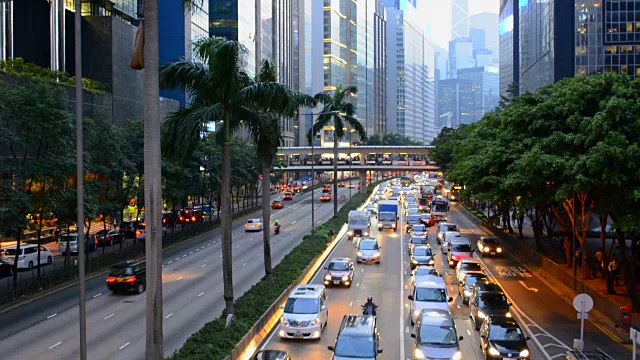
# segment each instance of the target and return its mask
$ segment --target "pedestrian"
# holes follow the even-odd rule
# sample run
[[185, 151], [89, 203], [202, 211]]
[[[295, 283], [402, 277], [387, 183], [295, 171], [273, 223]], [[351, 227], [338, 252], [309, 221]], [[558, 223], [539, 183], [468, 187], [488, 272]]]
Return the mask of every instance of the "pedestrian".
[[59, 240], [60, 231], [58, 227], [59, 226], [55, 226], [53, 233], [55, 243], [56, 241], [56, 244]]
[[614, 255], [609, 262], [608, 269], [612, 277], [612, 279], [615, 285], [619, 285], [619, 279], [620, 267], [617, 259], [615, 255]]
[[595, 255], [596, 261], [596, 266], [594, 270], [594, 277], [598, 278], [597, 277], [598, 270], [604, 274], [603, 267], [602, 268], [604, 252], [602, 248], [601, 248], [596, 251]]

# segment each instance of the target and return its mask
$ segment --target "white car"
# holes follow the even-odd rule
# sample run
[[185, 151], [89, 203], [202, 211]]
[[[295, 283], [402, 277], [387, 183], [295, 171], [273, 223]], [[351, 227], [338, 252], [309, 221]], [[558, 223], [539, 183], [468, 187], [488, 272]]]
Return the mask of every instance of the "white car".
[[436, 267], [424, 265], [419, 265], [410, 273], [411, 279], [411, 286], [413, 286], [416, 282], [420, 282], [424, 280], [429, 280], [428, 276], [440, 276], [435, 268]]
[[285, 304], [280, 307], [284, 310], [280, 321], [279, 336], [282, 338], [305, 339], [319, 339], [326, 324], [328, 319], [327, 299], [324, 285], [314, 284], [304, 284], [296, 287], [289, 296]]
[[441, 250], [443, 254], [447, 254], [449, 251], [451, 246], [451, 242], [453, 238], [462, 238], [462, 234], [456, 231], [448, 231], [443, 234], [443, 240], [441, 248]]
[[[38, 265], [38, 245], [25, 245], [20, 246], [18, 257], [17, 267], [20, 269], [32, 269]], [[40, 265], [52, 264], [53, 259], [50, 251], [43, 246], [40, 246]], [[15, 246], [4, 249], [3, 258], [4, 261], [12, 264], [14, 263], [14, 259], [17, 253], [17, 248]]]
[[413, 327], [422, 310], [427, 309], [438, 309], [450, 311], [449, 302], [453, 302], [453, 298], [448, 296], [447, 288], [443, 278], [435, 275], [424, 276], [420, 281], [413, 283], [408, 298], [410, 301], [410, 322]]
[[484, 273], [484, 269], [481, 263], [478, 259], [474, 258], [463, 258], [456, 264], [456, 277], [459, 283], [461, 282], [465, 273]]
[[248, 219], [244, 226], [246, 232], [253, 231], [262, 231], [263, 229], [263, 223], [261, 219]]

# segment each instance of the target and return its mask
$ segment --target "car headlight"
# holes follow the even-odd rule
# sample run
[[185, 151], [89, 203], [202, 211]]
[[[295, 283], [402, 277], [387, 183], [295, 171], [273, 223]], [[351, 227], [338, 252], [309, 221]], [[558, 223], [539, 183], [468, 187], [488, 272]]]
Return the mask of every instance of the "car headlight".
[[466, 289], [464, 290], [464, 294], [465, 296], [469, 296], [471, 295], [471, 291]]
[[380, 257], [380, 253], [376, 253], [371, 257], [375, 258], [379, 258]]
[[481, 311], [478, 311], [477, 316], [482, 319], [486, 318], [486, 314]]
[[392, 224], [392, 228], [396, 229], [394, 228], [396, 228], [396, 224]]
[[413, 314], [415, 317], [419, 317], [420, 315], [421, 310], [415, 309], [413, 310]]
[[362, 257], [362, 254], [359, 250], [357, 253], [357, 256]]
[[500, 353], [496, 348], [492, 347], [490, 347], [489, 350], [489, 354], [495, 356], [499, 356], [500, 354]]
[[434, 260], [432, 259], [430, 260], [429, 261], [429, 265], [434, 265]]
[[320, 323], [320, 319], [319, 317], [315, 319], [311, 322], [311, 325], [316, 325]]
[[349, 276], [345, 275], [343, 276], [342, 277], [342, 281], [347, 281], [349, 280]]
[[331, 280], [332, 278], [330, 274], [328, 274], [325, 276], [325, 280]]
[[364, 236], [368, 236], [370, 234], [368, 232], [364, 232], [363, 234]]
[[416, 264], [418, 264], [418, 261], [414, 258], [412, 258], [411, 261], [411, 263]]
[[350, 236], [354, 234], [353, 231], [350, 230], [346, 233]]
[[281, 324], [283, 325], [287, 325], [289, 324], [287, 320], [287, 318], [286, 320], [283, 316], [281, 319]]
[[525, 349], [519, 353], [520, 357], [528, 357], [529, 355], [530, 354], [528, 349]]
[[454, 261], [453, 260], [449, 260], [449, 264], [452, 265], [454, 264]]
[[484, 252], [488, 252], [491, 250], [489, 248], [485, 247], [484, 246], [482, 251]]
[[505, 315], [506, 317], [511, 318], [512, 316], [513, 315], [509, 312], [508, 311]]
[[499, 247], [495, 250], [499, 253], [503, 252], [502, 251], [502, 248]]
[[442, 239], [442, 233], [438, 233], [437, 236], [439, 239]]
[[414, 359], [424, 359], [426, 358], [425, 355], [421, 349], [417, 348], [415, 348], [414, 351]]
[[460, 360], [462, 359], [462, 355], [461, 351], [457, 351], [452, 357], [451, 360]]

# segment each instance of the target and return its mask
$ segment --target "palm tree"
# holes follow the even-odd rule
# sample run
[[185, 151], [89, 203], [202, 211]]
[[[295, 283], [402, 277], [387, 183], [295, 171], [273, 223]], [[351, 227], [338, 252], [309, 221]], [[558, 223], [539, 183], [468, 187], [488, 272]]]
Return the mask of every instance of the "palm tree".
[[234, 315], [233, 292], [231, 229], [232, 221], [230, 178], [231, 180], [231, 160], [229, 151], [232, 129], [237, 128], [242, 120], [250, 124], [259, 120], [256, 109], [266, 113], [290, 106], [289, 90], [284, 86], [275, 82], [257, 82], [249, 76], [245, 69], [246, 48], [238, 42], [217, 37], [201, 39], [194, 44], [194, 58], [199, 60], [181, 59], [175, 62], [161, 67], [160, 76], [161, 86], [170, 89], [178, 89], [189, 92], [191, 101], [188, 106], [173, 113], [166, 121], [166, 139], [163, 149], [168, 156], [185, 159], [190, 156], [200, 141], [200, 135], [206, 122], [222, 120], [222, 131], [221, 208], [222, 251], [223, 259], [223, 277], [225, 308], [227, 316]]
[[345, 129], [343, 120], [352, 128], [357, 132], [361, 139], [366, 139], [366, 132], [363, 126], [355, 117], [356, 112], [353, 104], [348, 101], [348, 95], [357, 95], [357, 87], [352, 85], [344, 88], [340, 84], [331, 95], [322, 91], [314, 96], [315, 101], [323, 105], [323, 107], [317, 120], [308, 134], [308, 139], [310, 143], [314, 136], [320, 132], [324, 127], [333, 124], [334, 130], [334, 134], [333, 138], [334, 146], [333, 176], [334, 182], [334, 217], [338, 212], [337, 200], [338, 185], [337, 178], [337, 169], [338, 155], [337, 148], [339, 140], [343, 138]]
[[[281, 125], [281, 117], [289, 117], [294, 115], [300, 106], [315, 106], [313, 98], [305, 94], [293, 91], [287, 93], [288, 101], [282, 101], [283, 108], [272, 108], [270, 112], [262, 112], [257, 108], [257, 117], [247, 123], [256, 148], [257, 157], [261, 164], [262, 184], [262, 205], [263, 221], [266, 226], [263, 232], [263, 246], [265, 277], [268, 281], [272, 281], [272, 272], [270, 244], [270, 174], [273, 163], [276, 158], [277, 150], [283, 141]], [[260, 64], [260, 68], [256, 78], [256, 83], [277, 83], [276, 68], [267, 60], [263, 60]]]

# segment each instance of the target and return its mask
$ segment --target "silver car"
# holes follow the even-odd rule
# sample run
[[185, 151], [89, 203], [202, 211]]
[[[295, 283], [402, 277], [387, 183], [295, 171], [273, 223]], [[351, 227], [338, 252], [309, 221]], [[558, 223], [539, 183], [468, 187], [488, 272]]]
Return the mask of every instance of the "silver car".
[[359, 241], [357, 252], [357, 263], [374, 263], [379, 264], [380, 262], [381, 253], [380, 252], [381, 248], [375, 238], [364, 238]]
[[416, 340], [414, 342], [413, 359], [447, 359], [460, 360], [462, 357], [459, 344], [459, 340], [463, 340], [463, 335], [458, 337], [455, 325], [450, 313], [446, 310], [430, 309], [426, 309], [421, 311], [415, 326], [415, 331], [410, 336]]

